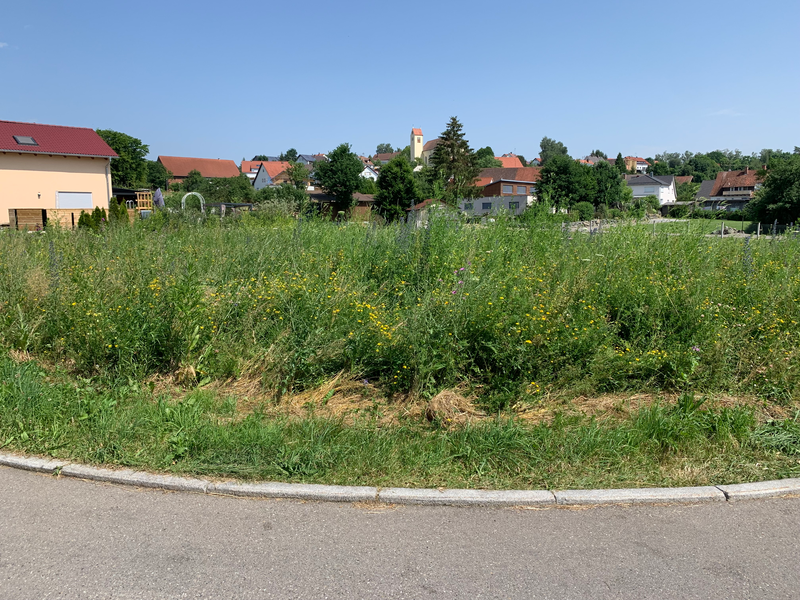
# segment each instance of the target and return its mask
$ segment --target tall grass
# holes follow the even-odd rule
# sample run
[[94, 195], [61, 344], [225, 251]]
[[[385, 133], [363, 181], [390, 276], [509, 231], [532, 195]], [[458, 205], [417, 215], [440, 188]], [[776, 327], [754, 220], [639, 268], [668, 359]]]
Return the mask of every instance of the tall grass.
[[161, 215], [133, 226], [104, 229], [100, 233], [48, 230], [40, 235], [9, 231], [0, 233], [0, 344], [68, 364], [76, 374], [122, 382], [139, 381], [155, 373], [178, 373], [188, 381], [256, 375], [276, 394], [313, 386], [341, 371], [375, 382], [389, 392], [431, 393], [460, 383], [477, 387], [489, 408], [500, 409], [511, 399], [534, 398], [548, 389], [571, 389], [585, 393], [639, 389], [691, 389], [755, 394], [785, 402], [798, 394], [798, 349], [800, 314], [800, 243], [792, 238], [777, 241], [708, 238], [702, 235], [656, 235], [637, 227], [618, 226], [599, 235], [572, 234], [543, 220], [524, 225], [502, 221], [487, 227], [465, 225], [446, 219], [433, 220], [428, 227], [339, 225], [321, 221], [270, 220], [258, 215], [222, 222]]

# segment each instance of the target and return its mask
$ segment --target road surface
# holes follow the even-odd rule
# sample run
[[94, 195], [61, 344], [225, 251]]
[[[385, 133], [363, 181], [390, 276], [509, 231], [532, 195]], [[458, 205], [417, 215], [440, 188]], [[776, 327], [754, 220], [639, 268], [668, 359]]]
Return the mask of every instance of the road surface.
[[400, 506], [384, 508], [361, 505], [233, 498], [135, 489], [43, 475], [0, 467], [0, 599], [94, 598], [135, 599], [186, 598], [457, 598], [592, 599], [703, 598], [800, 598], [800, 498], [687, 506], [606, 507], [577, 510], [558, 508], [531, 510]]

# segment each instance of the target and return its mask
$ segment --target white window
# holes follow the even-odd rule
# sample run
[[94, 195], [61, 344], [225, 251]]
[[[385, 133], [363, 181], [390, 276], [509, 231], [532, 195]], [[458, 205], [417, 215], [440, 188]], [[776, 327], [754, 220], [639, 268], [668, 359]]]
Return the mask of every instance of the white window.
[[513, 186], [511, 185], [503, 185], [502, 188], [502, 192], [510, 194], [513, 193], [512, 190]]
[[655, 187], [645, 187], [644, 189], [644, 193], [647, 194], [654, 194], [656, 190], [655, 191]]
[[526, 194], [526, 186], [517, 186], [517, 193], [520, 194]]
[[92, 192], [57, 192], [56, 197], [56, 208], [61, 209], [93, 209]]

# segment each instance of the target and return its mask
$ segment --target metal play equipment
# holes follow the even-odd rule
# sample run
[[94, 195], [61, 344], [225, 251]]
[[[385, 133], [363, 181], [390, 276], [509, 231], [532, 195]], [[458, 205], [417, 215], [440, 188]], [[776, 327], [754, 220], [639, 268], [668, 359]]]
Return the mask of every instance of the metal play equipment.
[[182, 197], [181, 204], [181, 211], [185, 211], [187, 197], [192, 196], [196, 196], [200, 199], [201, 211], [205, 215], [205, 200], [203, 196], [199, 193], [195, 192], [189, 192]]

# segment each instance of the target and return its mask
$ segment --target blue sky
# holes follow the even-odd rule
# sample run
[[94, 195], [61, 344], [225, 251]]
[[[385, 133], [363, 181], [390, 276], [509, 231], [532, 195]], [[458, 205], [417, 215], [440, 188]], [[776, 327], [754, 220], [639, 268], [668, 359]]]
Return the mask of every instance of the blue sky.
[[458, 116], [473, 149], [489, 145], [499, 154], [512, 151], [533, 158], [544, 135], [564, 142], [576, 158], [598, 148], [609, 154], [651, 156], [662, 151], [739, 149], [748, 154], [766, 147], [790, 150], [800, 142], [800, 4], [797, 0], [660, 2], [452, 2], [277, 2], [141, 1], [133, 2], [0, 0], [0, 119], [114, 129], [141, 139], [150, 146], [151, 159], [160, 154], [240, 160], [258, 154], [277, 154], [293, 146], [302, 153], [327, 152], [346, 141], [359, 153], [373, 153], [378, 142], [407, 145], [411, 126], [423, 128], [426, 140], [438, 136], [451, 116]]

